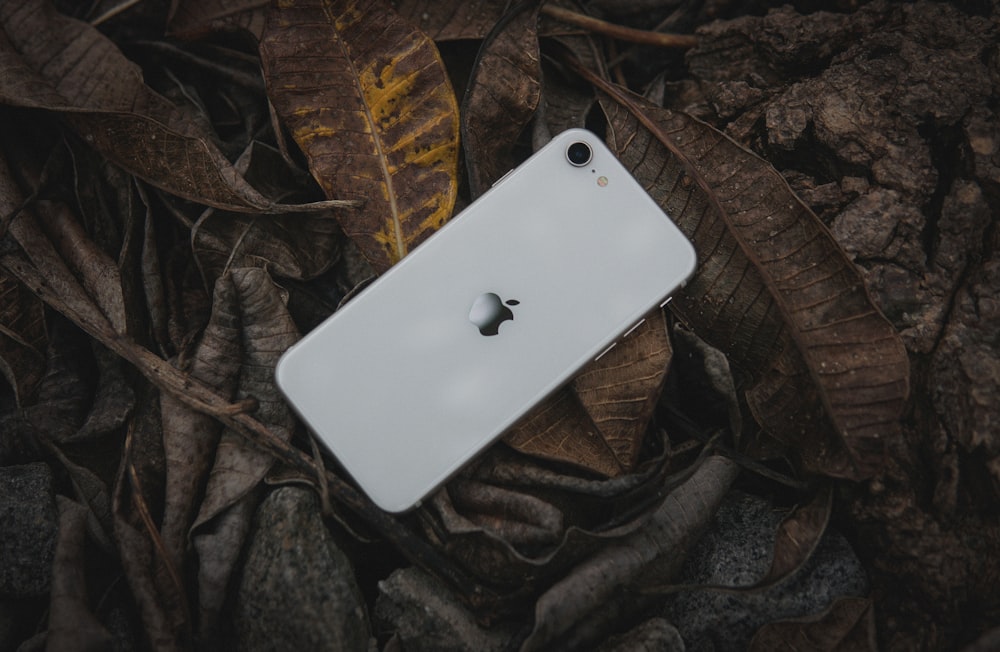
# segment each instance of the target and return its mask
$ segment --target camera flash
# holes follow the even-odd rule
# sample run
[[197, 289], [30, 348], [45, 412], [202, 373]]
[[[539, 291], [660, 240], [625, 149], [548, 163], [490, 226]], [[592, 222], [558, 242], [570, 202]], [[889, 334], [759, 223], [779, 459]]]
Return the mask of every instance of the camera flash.
[[601, 176], [597, 178], [597, 185], [602, 188], [607, 186], [609, 181], [607, 177], [605, 176]]

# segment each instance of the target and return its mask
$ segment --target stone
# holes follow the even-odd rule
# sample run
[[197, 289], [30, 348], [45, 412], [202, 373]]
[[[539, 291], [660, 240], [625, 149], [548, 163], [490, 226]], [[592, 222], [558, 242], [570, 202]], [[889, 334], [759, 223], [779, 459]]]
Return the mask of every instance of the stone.
[[371, 639], [365, 606], [351, 563], [338, 546], [322, 519], [318, 499], [312, 491], [292, 486], [277, 489], [264, 500], [258, 510], [236, 593], [233, 623], [237, 649], [249, 652], [269, 650], [367, 650]]
[[[791, 577], [765, 589], [740, 593], [705, 590], [682, 592], [667, 600], [663, 615], [678, 628], [687, 650], [745, 650], [754, 633], [763, 625], [778, 620], [805, 616], [821, 612], [840, 596], [863, 596], [869, 588], [864, 568], [844, 537], [828, 529], [810, 560]], [[785, 515], [764, 499], [737, 491], [730, 494], [720, 508], [710, 529], [692, 550], [675, 584], [696, 585], [751, 586], [765, 576], [770, 566], [776, 529]]]
[[44, 596], [49, 591], [58, 525], [58, 515], [54, 499], [53, 480], [49, 467], [41, 462], [25, 465], [0, 467], [0, 568], [0, 598], [27, 598]]

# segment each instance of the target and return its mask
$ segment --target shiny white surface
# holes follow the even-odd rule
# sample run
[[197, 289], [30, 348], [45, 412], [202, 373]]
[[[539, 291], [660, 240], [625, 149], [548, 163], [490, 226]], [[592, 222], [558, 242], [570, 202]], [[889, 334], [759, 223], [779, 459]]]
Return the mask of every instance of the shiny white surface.
[[[374, 502], [386, 511], [399, 512], [413, 507], [538, 402], [562, 384], [663, 300], [694, 272], [695, 254], [690, 244], [593, 133], [573, 129], [557, 137], [282, 356], [276, 372], [277, 382], [292, 406]], [[474, 301], [486, 291], [519, 302], [496, 336], [485, 336], [468, 320]], [[567, 145], [583, 139], [595, 150], [592, 162], [580, 169], [564, 159]], [[610, 179], [606, 188], [596, 185], [600, 175]]]

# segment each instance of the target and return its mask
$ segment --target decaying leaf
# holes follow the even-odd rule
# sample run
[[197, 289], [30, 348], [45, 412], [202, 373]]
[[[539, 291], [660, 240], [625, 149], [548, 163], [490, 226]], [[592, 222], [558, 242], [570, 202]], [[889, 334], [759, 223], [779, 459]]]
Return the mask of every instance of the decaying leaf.
[[94, 616], [87, 591], [85, 572], [86, 562], [85, 550], [87, 511], [82, 505], [60, 496], [56, 498], [59, 506], [59, 532], [53, 566], [49, 624], [46, 645], [48, 650], [79, 650], [85, 652], [109, 649], [112, 640], [110, 633]]
[[115, 536], [126, 580], [135, 599], [150, 648], [159, 652], [179, 652], [190, 648], [193, 639], [190, 607], [179, 570], [170, 559], [153, 522], [148, 495], [155, 496], [163, 468], [157, 468], [157, 456], [148, 454], [158, 447], [161, 438], [158, 407], [154, 401], [147, 401], [139, 409], [125, 446], [122, 462], [112, 498]]
[[550, 649], [557, 640], [627, 588], [645, 583], [666, 580], [680, 567], [687, 549], [707, 526], [738, 472], [738, 467], [726, 458], [713, 456], [706, 459], [695, 473], [685, 483], [673, 490], [645, 526], [623, 541], [607, 546], [580, 564], [544, 593], [536, 604], [534, 629], [521, 648], [522, 652]]
[[[167, 552], [179, 569], [184, 566], [189, 531], [196, 513], [201, 490], [211, 466], [222, 428], [211, 416], [192, 410], [173, 397], [165, 394], [160, 397], [164, 452], [166, 461], [166, 486], [161, 532]], [[236, 388], [240, 358], [240, 315], [231, 279], [227, 277], [216, 282], [212, 316], [185, 370], [191, 376], [215, 388], [223, 395], [232, 396]]]
[[116, 263], [89, 238], [76, 216], [66, 204], [42, 200], [35, 203], [33, 207], [40, 224], [56, 250], [104, 314], [116, 332], [123, 334], [127, 333], [125, 304], [121, 273]]
[[645, 322], [604, 356], [585, 367], [569, 386], [565, 387], [531, 411], [503, 437], [505, 442], [520, 451], [545, 458], [566, 462], [612, 477], [633, 469], [669, 363], [671, 351], [664, 314], [657, 309], [647, 315]]
[[195, 39], [210, 33], [220, 31], [244, 31], [259, 38], [263, 30], [265, 9], [270, 0], [172, 0], [167, 22], [168, 33], [178, 38]]
[[399, 14], [436, 41], [442, 41], [485, 38], [512, 4], [509, 0], [471, 0], [463, 2], [442, 2], [434, 0], [393, 0], [393, 4]]
[[[247, 183], [218, 150], [207, 133], [179, 109], [144, 84], [138, 67], [126, 58], [110, 40], [93, 27], [56, 11], [47, 0], [30, 0], [0, 5], [0, 72], [0, 103], [59, 112], [87, 143], [130, 172], [167, 191], [203, 204], [245, 212], [302, 210], [301, 206], [285, 206], [269, 201]], [[91, 74], [98, 67], [104, 74]]]
[[[229, 579], [243, 545], [256, 505], [255, 491], [275, 461], [272, 455], [249, 446], [243, 436], [227, 428], [220, 438], [197, 518], [191, 528], [199, 559], [199, 592], [202, 611], [201, 629], [211, 629], [226, 597]], [[219, 335], [238, 338], [239, 362], [236, 398], [242, 400], [250, 399], [256, 402], [255, 416], [283, 441], [290, 440], [294, 424], [294, 418], [286, 402], [282, 399], [274, 382], [274, 368], [281, 354], [299, 339], [299, 334], [289, 314], [280, 289], [273, 283], [265, 270], [257, 268], [239, 268], [220, 281], [232, 284], [232, 291], [216, 295], [231, 298], [231, 305], [219, 305], [219, 310], [238, 316], [239, 330], [227, 329]], [[229, 349], [233, 344], [226, 344], [221, 350]]]
[[[275, 276], [300, 280], [313, 278], [323, 273], [338, 259], [343, 239], [343, 233], [333, 215], [322, 213], [295, 213], [287, 215], [259, 215], [210, 210], [204, 212], [192, 228], [192, 247], [206, 284], [211, 285], [230, 269], [245, 267], [265, 267]], [[255, 141], [251, 143], [236, 165], [251, 183], [270, 199], [285, 201], [289, 189], [314, 187], [307, 172], [291, 165], [274, 149]]]
[[590, 365], [574, 378], [572, 386], [582, 405], [614, 454], [618, 464], [623, 471], [632, 471], [637, 463], [642, 442], [665, 379], [672, 354], [672, 349], [664, 313], [657, 309], [649, 313], [643, 322], [606, 355]]
[[498, 21], [481, 46], [472, 77], [466, 90], [462, 108], [462, 138], [472, 198], [477, 197], [516, 164], [512, 152], [517, 139], [536, 110], [541, 92], [541, 71], [537, 29], [539, 2], [521, 2], [514, 5]]
[[687, 480], [693, 468], [672, 469], [664, 441], [659, 455], [646, 461], [637, 471], [609, 479], [599, 479], [557, 468], [499, 445], [490, 449], [478, 464], [432, 497], [418, 512], [426, 536], [455, 562], [490, 584], [508, 586], [517, 596], [544, 578], [556, 578], [592, 553], [641, 529], [669, 491]]
[[908, 393], [909, 362], [897, 332], [873, 304], [855, 267], [815, 215], [791, 192], [783, 178], [770, 165], [709, 126], [683, 114], [667, 111], [604, 83], [604, 89], [613, 94], [602, 99], [610, 124], [609, 142], [620, 158], [695, 244], [699, 254], [699, 270], [671, 304], [674, 311], [708, 341], [725, 351], [732, 361], [757, 378], [746, 397], [763, 427], [794, 448], [808, 469], [837, 477], [867, 478], [881, 467], [885, 440], [898, 433], [900, 416]]
[[23, 405], [33, 397], [35, 390], [45, 371], [45, 348], [48, 340], [44, 316], [44, 304], [5, 271], [0, 269], [0, 369], [7, 381], [14, 390], [18, 403]]
[[757, 632], [750, 644], [749, 652], [790, 652], [807, 649], [819, 652], [873, 652], [879, 649], [877, 644], [872, 601], [867, 598], [844, 597], [837, 600], [823, 613], [808, 617], [765, 625]]
[[270, 98], [276, 110], [309, 160], [312, 173], [328, 196], [359, 200], [365, 204], [360, 210], [338, 215], [345, 233], [353, 239], [377, 272], [385, 271], [450, 218], [457, 192], [458, 114], [454, 93], [437, 50], [432, 41], [378, 0], [300, 0], [272, 5], [260, 48]]
[[822, 488], [810, 502], [795, 509], [782, 521], [776, 534], [773, 557], [769, 571], [753, 588], [760, 588], [779, 582], [801, 568], [812, 555], [827, 529], [832, 509], [833, 487], [828, 485]]

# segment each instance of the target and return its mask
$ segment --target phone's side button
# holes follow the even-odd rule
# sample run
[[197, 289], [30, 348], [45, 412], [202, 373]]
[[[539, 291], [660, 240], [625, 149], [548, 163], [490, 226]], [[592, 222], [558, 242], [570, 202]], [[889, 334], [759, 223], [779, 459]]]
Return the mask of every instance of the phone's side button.
[[672, 299], [672, 296], [671, 296], [661, 303], [659, 307], [662, 308], [669, 304]]
[[494, 187], [498, 185], [502, 182], [513, 172], [513, 168], [512, 168], [505, 173], [490, 186]]
[[600, 359], [612, 349], [616, 346], [617, 342], [613, 343], [596, 356], [594, 360], [595, 362], [599, 360]]
[[629, 329], [624, 335], [623, 337], [627, 337], [645, 322], [645, 318], [643, 318]]

